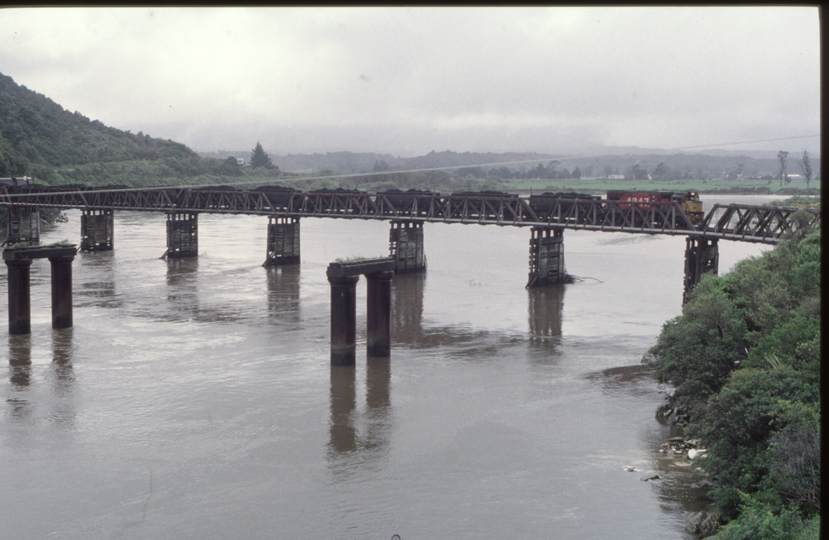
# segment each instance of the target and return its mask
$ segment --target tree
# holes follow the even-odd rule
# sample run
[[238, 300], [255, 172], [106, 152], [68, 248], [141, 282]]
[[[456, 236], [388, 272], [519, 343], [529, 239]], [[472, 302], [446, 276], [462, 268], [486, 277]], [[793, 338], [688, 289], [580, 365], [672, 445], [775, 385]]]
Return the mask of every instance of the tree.
[[574, 168], [574, 169], [571, 174], [571, 178], [576, 179], [581, 179], [582, 173], [582, 172], [579, 167]]
[[780, 180], [780, 185], [782, 188], [784, 181], [787, 185], [790, 181], [786, 169], [787, 162], [789, 153], [785, 151], [780, 150], [777, 155], [779, 162], [779, 166], [778, 177]]
[[797, 159], [798, 165], [803, 173], [804, 177], [806, 178], [807, 188], [808, 190], [813, 171], [807, 150], [803, 150], [802, 157]]
[[257, 141], [256, 145], [251, 154], [250, 164], [252, 168], [264, 167], [268, 169], [273, 168], [273, 165], [268, 155], [264, 151], [259, 141]]
[[648, 180], [648, 174], [647, 169], [642, 167], [639, 163], [636, 163], [631, 167], [625, 170], [625, 180]]
[[654, 179], [660, 180], [664, 180], [669, 177], [670, 171], [668, 167], [664, 162], [660, 162], [654, 170], [653, 175]]

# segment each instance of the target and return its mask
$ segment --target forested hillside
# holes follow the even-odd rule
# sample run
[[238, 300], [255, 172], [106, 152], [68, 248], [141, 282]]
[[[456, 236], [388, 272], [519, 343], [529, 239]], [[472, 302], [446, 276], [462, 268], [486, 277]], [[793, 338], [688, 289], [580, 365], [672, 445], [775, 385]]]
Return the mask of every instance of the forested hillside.
[[78, 112], [69, 112], [47, 97], [15, 83], [11, 77], [0, 74], [0, 176], [31, 176], [42, 182], [54, 184], [69, 183], [85, 183], [96, 185], [119, 183], [138, 185], [166, 182], [173, 178], [207, 175], [231, 176], [241, 174], [237, 166], [217, 160], [202, 158], [183, 144], [151, 137], [142, 133], [134, 134], [106, 126], [98, 120], [91, 120]]
[[820, 277], [821, 231], [815, 231], [806, 236], [783, 240], [775, 249], [737, 264], [732, 272], [720, 277], [706, 276], [695, 289], [681, 316], [666, 323], [647, 361], [655, 363], [659, 379], [677, 386], [668, 406], [688, 417], [685, 434], [700, 439], [708, 454], [699, 462], [716, 483], [712, 495], [726, 525], [718, 534], [717, 539], [786, 539], [817, 538], [820, 524], [820, 324], [821, 320]]

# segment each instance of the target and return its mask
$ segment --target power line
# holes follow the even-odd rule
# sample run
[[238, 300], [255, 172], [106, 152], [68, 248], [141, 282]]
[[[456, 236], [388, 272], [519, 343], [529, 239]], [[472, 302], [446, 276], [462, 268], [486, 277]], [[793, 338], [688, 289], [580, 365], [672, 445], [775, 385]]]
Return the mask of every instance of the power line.
[[820, 137], [820, 134], [815, 134], [813, 135], [808, 135], [779, 138], [746, 141], [723, 143], [680, 147], [667, 149], [670, 150], [681, 150], [701, 148], [707, 148], [716, 147], [737, 145], [764, 142], [770, 142], [801, 139], [808, 138]]

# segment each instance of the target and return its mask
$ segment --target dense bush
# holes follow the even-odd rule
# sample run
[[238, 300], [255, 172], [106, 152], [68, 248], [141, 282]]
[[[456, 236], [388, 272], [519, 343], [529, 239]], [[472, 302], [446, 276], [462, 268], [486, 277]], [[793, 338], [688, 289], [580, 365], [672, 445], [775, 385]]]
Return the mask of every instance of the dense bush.
[[737, 264], [732, 272], [721, 277], [705, 276], [694, 291], [681, 316], [667, 322], [645, 361], [655, 363], [658, 379], [676, 385], [672, 403], [691, 416], [685, 432], [690, 436], [700, 438], [709, 453], [699, 464], [716, 480], [712, 495], [721, 516], [728, 522], [717, 538], [809, 538], [816, 530], [813, 524], [820, 511], [820, 230], [782, 240], [775, 249]]

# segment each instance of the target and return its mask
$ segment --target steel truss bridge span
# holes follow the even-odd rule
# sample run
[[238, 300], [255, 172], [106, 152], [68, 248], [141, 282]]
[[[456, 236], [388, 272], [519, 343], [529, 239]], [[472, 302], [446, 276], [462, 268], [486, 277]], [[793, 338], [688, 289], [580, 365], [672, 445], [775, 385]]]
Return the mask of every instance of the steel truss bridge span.
[[76, 208], [86, 210], [125, 210], [259, 215], [267, 216], [394, 220], [405, 221], [474, 224], [655, 234], [666, 234], [776, 244], [782, 236], [807, 228], [820, 227], [820, 210], [770, 206], [740, 205], [715, 205], [698, 224], [693, 223], [679, 203], [612, 201], [604, 199], [559, 198], [541, 208], [531, 204], [530, 199], [516, 195], [463, 194], [445, 195], [434, 193], [368, 193], [342, 190], [307, 192], [284, 190], [242, 190], [229, 187], [120, 189], [66, 188], [51, 186], [27, 186], [22, 190], [1, 186], [0, 191], [0, 206]]

